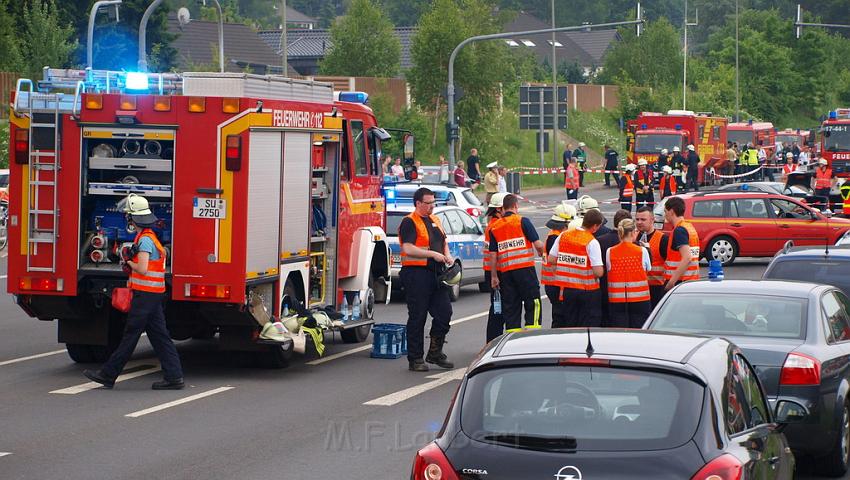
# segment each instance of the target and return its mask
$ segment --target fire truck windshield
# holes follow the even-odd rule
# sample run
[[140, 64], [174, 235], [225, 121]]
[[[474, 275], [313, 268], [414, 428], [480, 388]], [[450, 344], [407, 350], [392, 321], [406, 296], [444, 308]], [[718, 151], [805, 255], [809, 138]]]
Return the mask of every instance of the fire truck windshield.
[[727, 141], [730, 142], [737, 143], [738, 146], [744, 146], [748, 143], [753, 143], [753, 132], [746, 130], [727, 130]]
[[823, 132], [823, 147], [825, 151], [835, 152], [840, 151], [850, 151], [850, 125], [830, 126], [829, 130]]
[[662, 149], [666, 148], [669, 152], [673, 152], [673, 147], [683, 148], [682, 141], [682, 136], [677, 134], [656, 134], [637, 134], [635, 138], [635, 153], [660, 153]]
[[[802, 143], [800, 135], [793, 134], [795, 135], [776, 135], [775, 140], [776, 144], [784, 144], [786, 143], [790, 146], [797, 142], [799, 146]], [[728, 131], [727, 134], [728, 136]]]

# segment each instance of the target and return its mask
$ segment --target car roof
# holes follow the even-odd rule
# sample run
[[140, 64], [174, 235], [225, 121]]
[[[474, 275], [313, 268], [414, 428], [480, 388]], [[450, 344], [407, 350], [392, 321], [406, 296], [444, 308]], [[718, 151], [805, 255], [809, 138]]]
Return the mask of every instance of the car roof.
[[808, 282], [760, 279], [758, 280], [728, 280], [718, 281], [702, 280], [682, 283], [676, 286], [674, 290], [675, 294], [693, 294], [714, 295], [720, 293], [742, 295], [781, 296], [797, 298], [808, 298], [812, 291], [824, 285]]
[[783, 196], [775, 193], [759, 191], [740, 191], [734, 190], [732, 191], [700, 192], [693, 192], [677, 195], [685, 199], [696, 199], [711, 198], [728, 199], [739, 198], [742, 196], [761, 196], [765, 197], [770, 196]]
[[838, 246], [830, 245], [827, 253], [825, 246], [803, 246], [793, 247], [786, 251], [780, 251], [777, 255], [776, 259], [794, 258], [807, 259], [807, 260], [824, 258], [850, 259], [850, 245], [840, 245]]
[[562, 328], [517, 332], [504, 336], [496, 347], [488, 350], [475, 366], [495, 361], [519, 359], [552, 358], [567, 355], [586, 355], [589, 335], [593, 349], [593, 354], [608, 357], [620, 357], [650, 361], [661, 361], [679, 363], [686, 363], [693, 352], [713, 339], [707, 337], [641, 330], [596, 328]]
[[451, 184], [426, 182], [420, 183], [410, 183], [406, 182], [404, 183], [398, 183], [385, 185], [386, 188], [393, 188], [407, 190], [416, 190], [422, 187], [426, 187], [433, 190], [435, 189], [458, 190], [471, 190], [467, 187], [463, 187]]

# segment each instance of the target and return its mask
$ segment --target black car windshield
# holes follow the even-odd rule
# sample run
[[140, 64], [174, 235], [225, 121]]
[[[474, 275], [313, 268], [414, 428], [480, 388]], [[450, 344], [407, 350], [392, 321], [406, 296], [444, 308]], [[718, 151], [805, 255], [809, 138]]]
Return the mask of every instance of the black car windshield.
[[667, 149], [671, 154], [673, 151], [673, 147], [678, 147], [682, 150], [682, 136], [677, 134], [638, 134], [635, 138], [635, 153], [649, 153], [660, 154], [662, 149]]
[[747, 145], [749, 143], [753, 143], [753, 132], [749, 130], [727, 130], [727, 142], [731, 142], [736, 143], [739, 147]]
[[805, 330], [804, 315], [806, 311], [806, 301], [798, 298], [752, 294], [744, 295], [729, 294], [717, 295], [695, 294], [677, 294], [673, 293], [666, 298], [651, 322], [650, 329], [693, 334], [783, 338], [804, 338]]
[[836, 286], [846, 293], [850, 295], [850, 277], [847, 273], [850, 261], [820, 260], [814, 260], [810, 258], [788, 258], [775, 262], [765, 274], [764, 278], [813, 282]]
[[520, 448], [540, 450], [569, 450], [592, 451], [668, 449], [681, 445], [694, 436], [702, 410], [703, 387], [687, 378], [642, 370], [578, 366], [554, 366], [532, 366], [484, 371], [470, 378], [463, 396], [461, 418], [462, 430], [474, 440]]

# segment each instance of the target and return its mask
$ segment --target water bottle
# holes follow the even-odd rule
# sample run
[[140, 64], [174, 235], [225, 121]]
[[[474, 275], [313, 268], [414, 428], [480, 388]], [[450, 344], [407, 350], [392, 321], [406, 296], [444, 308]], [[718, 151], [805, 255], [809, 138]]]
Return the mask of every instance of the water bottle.
[[283, 309], [282, 315], [284, 318], [289, 316], [290, 313], [288, 304], [284, 304]]
[[502, 304], [501, 297], [499, 289], [494, 290], [493, 303], [494, 314], [502, 314]]
[[345, 323], [349, 321], [350, 317], [350, 312], [349, 305], [347, 299], [347, 294], [346, 296], [344, 292], [343, 296], [342, 311], [343, 319], [343, 323]]
[[356, 322], [360, 320], [361, 314], [361, 304], [359, 292], [358, 292], [354, 299], [352, 306], [352, 321]]

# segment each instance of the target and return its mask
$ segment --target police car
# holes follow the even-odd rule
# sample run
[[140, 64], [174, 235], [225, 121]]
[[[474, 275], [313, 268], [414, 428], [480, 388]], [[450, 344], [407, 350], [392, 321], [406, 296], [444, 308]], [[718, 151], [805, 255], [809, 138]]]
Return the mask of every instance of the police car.
[[459, 207], [472, 217], [480, 219], [486, 213], [486, 207], [470, 188], [457, 186], [452, 184], [438, 183], [418, 183], [404, 182], [394, 183], [385, 181], [383, 188], [388, 207], [391, 208], [395, 205], [413, 205], [413, 198], [415, 191], [422, 187], [432, 190], [438, 203], [442, 203]]
[[[483, 262], [484, 254], [483, 247], [484, 241], [483, 230], [476, 217], [471, 215], [463, 208], [453, 205], [446, 205], [446, 192], [436, 192], [437, 205], [434, 209], [433, 213], [440, 221], [447, 236], [451, 255], [462, 268], [462, 278], [461, 283], [451, 288], [450, 295], [452, 302], [458, 299], [461, 285], [479, 284], [480, 290], [484, 281]], [[399, 276], [401, 265], [401, 251], [398, 236], [399, 225], [404, 217], [414, 211], [413, 203], [393, 203], [388, 201], [387, 220], [387, 233], [391, 256], [391, 274], [393, 281], [393, 287], [402, 288]]]

